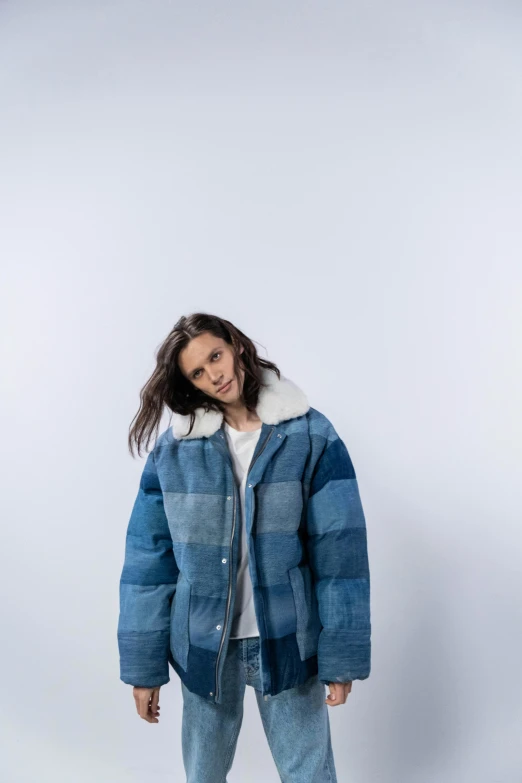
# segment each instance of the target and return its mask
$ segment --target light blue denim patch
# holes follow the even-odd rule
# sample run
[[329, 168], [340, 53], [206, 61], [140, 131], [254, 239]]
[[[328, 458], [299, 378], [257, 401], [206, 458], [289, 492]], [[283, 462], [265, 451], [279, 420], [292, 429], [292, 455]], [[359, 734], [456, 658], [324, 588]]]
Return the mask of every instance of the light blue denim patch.
[[187, 669], [188, 656], [190, 640], [189, 635], [189, 622], [190, 608], [191, 586], [183, 573], [179, 574], [176, 590], [172, 604], [170, 641], [172, 653], [176, 660], [183, 669]]

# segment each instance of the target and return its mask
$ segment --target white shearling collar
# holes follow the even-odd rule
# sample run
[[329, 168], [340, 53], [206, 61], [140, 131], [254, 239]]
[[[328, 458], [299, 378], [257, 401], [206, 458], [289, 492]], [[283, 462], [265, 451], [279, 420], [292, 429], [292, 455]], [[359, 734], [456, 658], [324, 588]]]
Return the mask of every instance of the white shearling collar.
[[[268, 386], [260, 388], [256, 412], [262, 423], [273, 424], [305, 414], [309, 410], [310, 406], [304, 392], [293, 382], [281, 374], [280, 380], [272, 369], [262, 368], [262, 381]], [[185, 415], [173, 412], [171, 425], [174, 438], [178, 440], [212, 436], [220, 428], [223, 420], [223, 415], [220, 411], [214, 410], [207, 411], [200, 407], [195, 410], [195, 417], [194, 426], [190, 434], [186, 434], [190, 424], [190, 414]]]

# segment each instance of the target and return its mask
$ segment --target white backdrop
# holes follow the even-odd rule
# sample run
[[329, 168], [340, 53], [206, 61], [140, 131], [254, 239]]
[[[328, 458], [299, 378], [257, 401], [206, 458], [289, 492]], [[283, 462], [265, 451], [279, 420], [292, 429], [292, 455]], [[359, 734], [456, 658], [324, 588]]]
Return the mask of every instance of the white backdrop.
[[[27, 2], [0, 3], [0, 231], [3, 394], [2, 512], [1, 777], [5, 783], [121, 783], [182, 781], [180, 683], [176, 673], [161, 693], [161, 723], [151, 726], [136, 715], [131, 687], [119, 682], [116, 628], [125, 531], [143, 464], [128, 455], [125, 440], [141, 387], [154, 368], [154, 351], [180, 315], [203, 309], [230, 319], [332, 420], [354, 460], [367, 520], [372, 590], [372, 674], [355, 684], [346, 704], [329, 710], [339, 783], [518, 783], [522, 782], [521, 429], [521, 258], [522, 18], [519, 4], [506, 2], [315, 2], [185, 3], [162, 0]], [[275, 783], [278, 779], [250, 688], [230, 783]]]

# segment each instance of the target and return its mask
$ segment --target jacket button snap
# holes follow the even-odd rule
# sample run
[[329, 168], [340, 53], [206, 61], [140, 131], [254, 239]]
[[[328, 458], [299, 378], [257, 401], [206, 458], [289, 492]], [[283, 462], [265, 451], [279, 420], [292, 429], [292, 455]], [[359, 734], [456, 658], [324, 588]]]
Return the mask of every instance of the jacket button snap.
[[249, 487], [252, 487], [252, 484], [248, 484]]
[[278, 434], [277, 437], [281, 438], [282, 437], [281, 434]]
[[225, 559], [224, 557], [222, 560], [222, 563], [226, 563], [227, 561], [226, 557]]
[[231, 498], [231, 496], [227, 496], [227, 500], [230, 500]]
[[222, 626], [220, 625], [218, 625], [216, 626], [217, 630], [220, 630]]
[[208, 695], [213, 696], [213, 692], [209, 692], [211, 693]]

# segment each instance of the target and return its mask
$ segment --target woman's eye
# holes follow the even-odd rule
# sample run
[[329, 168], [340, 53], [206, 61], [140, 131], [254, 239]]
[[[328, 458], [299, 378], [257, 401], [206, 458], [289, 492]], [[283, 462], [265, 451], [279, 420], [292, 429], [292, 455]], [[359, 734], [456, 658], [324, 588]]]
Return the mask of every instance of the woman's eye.
[[[194, 373], [193, 378], [196, 379], [198, 378], [200, 370], [199, 372], [199, 370]], [[221, 352], [217, 352], [212, 355], [213, 360], [216, 356], [220, 356]]]

